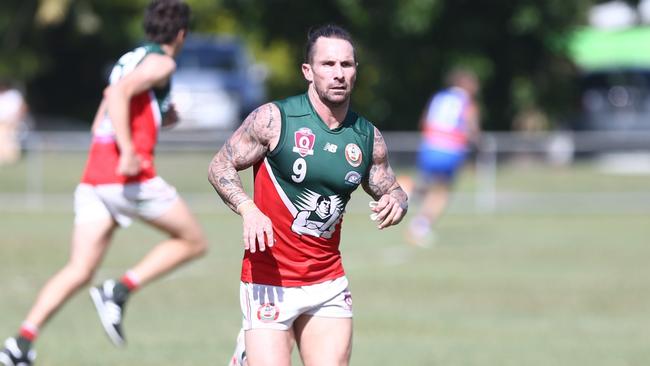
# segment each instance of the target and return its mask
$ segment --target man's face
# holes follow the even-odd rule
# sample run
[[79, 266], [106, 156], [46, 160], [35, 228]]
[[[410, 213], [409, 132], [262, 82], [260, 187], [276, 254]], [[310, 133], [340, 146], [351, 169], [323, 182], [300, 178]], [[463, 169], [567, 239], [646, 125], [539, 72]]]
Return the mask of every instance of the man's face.
[[326, 200], [323, 200], [318, 206], [318, 210], [323, 213], [328, 214], [330, 210], [331, 202]]
[[353, 47], [348, 41], [336, 38], [331, 38], [319, 37], [313, 47], [313, 53], [311, 63], [307, 64], [303, 64], [302, 70], [305, 77], [308, 81], [312, 82], [316, 92], [322, 101], [327, 104], [336, 106], [344, 103], [349, 100], [356, 78], [356, 64]]

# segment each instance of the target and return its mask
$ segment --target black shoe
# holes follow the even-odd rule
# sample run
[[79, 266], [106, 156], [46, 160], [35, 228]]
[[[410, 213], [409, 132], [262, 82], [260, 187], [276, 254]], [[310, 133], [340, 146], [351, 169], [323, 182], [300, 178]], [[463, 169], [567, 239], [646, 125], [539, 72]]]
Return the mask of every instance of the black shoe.
[[240, 366], [244, 365], [244, 361], [246, 360], [245, 343], [244, 329], [241, 329], [237, 337], [235, 350], [233, 355], [230, 361], [227, 366]]
[[125, 345], [125, 339], [122, 329], [122, 322], [124, 302], [118, 302], [114, 300], [113, 290], [116, 283], [112, 280], [107, 280], [101, 285], [96, 287], [92, 287], [89, 291], [99, 316], [102, 325], [106, 333], [114, 345], [120, 347]]
[[7, 366], [32, 366], [36, 357], [36, 352], [31, 349], [25, 354], [20, 350], [18, 346], [15, 338], [8, 338], [5, 342], [5, 346], [0, 353], [0, 364]]

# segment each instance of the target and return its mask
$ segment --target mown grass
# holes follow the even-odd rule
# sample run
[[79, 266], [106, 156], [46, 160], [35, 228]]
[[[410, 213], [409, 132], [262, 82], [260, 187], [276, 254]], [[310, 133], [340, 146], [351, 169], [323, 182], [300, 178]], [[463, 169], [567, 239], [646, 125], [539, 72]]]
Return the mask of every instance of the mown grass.
[[[650, 265], [650, 219], [645, 214], [611, 214], [605, 206], [599, 213], [478, 214], [452, 210], [437, 226], [438, 241], [432, 249], [410, 248], [403, 240], [403, 226], [378, 232], [365, 213], [367, 195], [357, 192], [344, 222], [342, 251], [354, 298], [355, 322], [353, 365], [510, 365], [573, 366], [650, 365]], [[125, 328], [129, 343], [127, 349], [113, 349], [102, 332], [85, 289], [63, 308], [44, 329], [37, 345], [39, 365], [224, 365], [230, 356], [240, 321], [238, 285], [241, 254], [239, 217], [227, 211], [205, 179], [211, 154], [165, 154], [159, 165], [160, 173], [184, 194], [211, 198], [191, 201], [212, 245], [209, 254], [137, 293], [127, 307]], [[66, 262], [72, 221], [71, 196], [85, 159], [79, 154], [58, 154], [43, 157], [43, 189], [46, 194], [70, 195], [66, 205], [54, 209], [0, 210], [0, 337], [14, 335], [43, 282]], [[500, 187], [523, 191], [610, 192], [642, 190], [649, 177], [613, 177], [579, 166], [573, 169], [503, 167], [498, 176]], [[96, 277], [97, 281], [117, 276], [136, 262], [162, 236], [141, 223], [119, 232]], [[0, 191], [19, 194], [25, 190], [28, 165], [25, 160], [18, 165], [0, 169]], [[471, 191], [474, 177], [468, 173], [459, 184], [459, 191]], [[246, 186], [250, 186], [249, 172], [243, 175]]]

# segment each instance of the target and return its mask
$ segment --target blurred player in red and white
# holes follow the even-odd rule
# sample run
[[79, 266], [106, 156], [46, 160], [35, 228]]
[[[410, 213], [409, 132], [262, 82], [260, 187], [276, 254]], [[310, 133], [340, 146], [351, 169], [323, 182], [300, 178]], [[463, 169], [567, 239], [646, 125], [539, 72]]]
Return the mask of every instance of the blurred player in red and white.
[[135, 290], [184, 263], [205, 253], [207, 245], [202, 229], [174, 188], [157, 175], [154, 163], [154, 151], [160, 126], [176, 123], [177, 117], [170, 99], [170, 79], [176, 68], [174, 57], [181, 51], [188, 29], [190, 9], [182, 0], [153, 0], [145, 10], [144, 27], [149, 42], [123, 55], [115, 65], [110, 76], [110, 82], [96, 114], [92, 129], [93, 136], [87, 163], [81, 182], [76, 188], [74, 202], [75, 216], [69, 262], [44, 285], [15, 338], [9, 338], [0, 354], [0, 364], [30, 366], [36, 356], [31, 346], [39, 334], [39, 330], [70, 297], [91, 281], [108, 248], [115, 229], [119, 226], [128, 226], [135, 217], [167, 234], [168, 238], [157, 245], [138, 263], [129, 270], [119, 279], [106, 281], [99, 286], [91, 288], [90, 293], [105, 331], [115, 345], [120, 346], [126, 342], [121, 328], [125, 302]]
[[452, 71], [446, 76], [449, 87], [434, 94], [424, 110], [421, 121], [422, 141], [418, 152], [417, 163], [419, 177], [414, 194], [424, 196], [423, 200], [415, 199], [422, 202], [418, 213], [410, 222], [407, 238], [411, 243], [420, 246], [428, 246], [434, 239], [432, 227], [434, 226], [447, 207], [452, 185], [459, 169], [461, 169], [472, 144], [476, 144], [480, 134], [479, 109], [475, 98], [480, 86], [478, 79], [472, 71], [459, 68]]

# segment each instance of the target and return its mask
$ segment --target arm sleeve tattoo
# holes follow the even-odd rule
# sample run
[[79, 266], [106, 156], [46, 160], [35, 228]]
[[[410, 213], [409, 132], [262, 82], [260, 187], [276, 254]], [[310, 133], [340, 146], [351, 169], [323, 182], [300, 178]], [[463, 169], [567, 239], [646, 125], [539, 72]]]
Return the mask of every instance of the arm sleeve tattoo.
[[367, 193], [377, 200], [381, 198], [384, 194], [389, 194], [399, 201], [402, 208], [406, 209], [408, 206], [408, 199], [406, 194], [402, 189], [397, 181], [396, 177], [388, 161], [388, 152], [386, 144], [383, 137], [377, 128], [374, 129], [374, 140], [372, 162], [367, 179], [363, 181], [363, 186]]
[[255, 110], [246, 118], [242, 124], [224, 144], [211, 161], [208, 171], [208, 179], [225, 204], [236, 212], [237, 206], [250, 198], [244, 190], [238, 171], [244, 170], [263, 159], [265, 155], [269, 150], [270, 143], [280, 132], [280, 112], [273, 104], [269, 103], [262, 106]]

